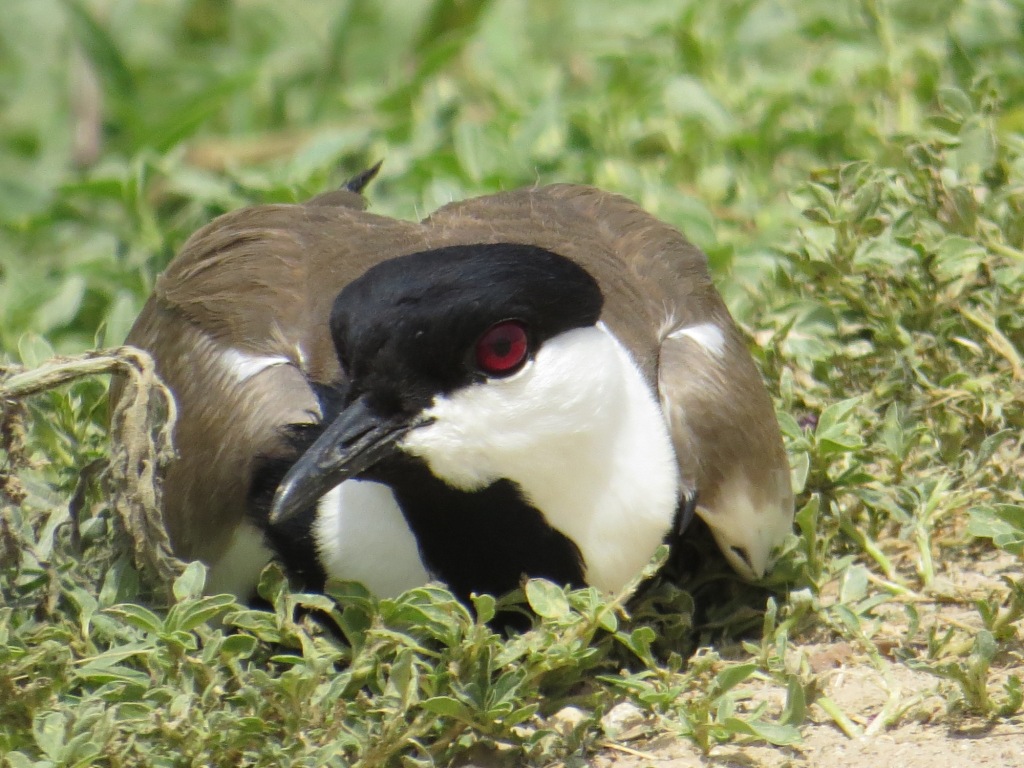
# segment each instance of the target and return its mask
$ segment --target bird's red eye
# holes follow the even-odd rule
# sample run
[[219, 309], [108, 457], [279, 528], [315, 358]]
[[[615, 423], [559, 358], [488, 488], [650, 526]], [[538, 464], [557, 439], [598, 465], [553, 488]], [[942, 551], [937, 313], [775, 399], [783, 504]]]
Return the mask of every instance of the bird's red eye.
[[521, 322], [510, 320], [495, 324], [480, 337], [475, 348], [476, 363], [479, 370], [490, 376], [503, 376], [513, 374], [526, 361], [528, 350], [528, 340], [525, 326]]

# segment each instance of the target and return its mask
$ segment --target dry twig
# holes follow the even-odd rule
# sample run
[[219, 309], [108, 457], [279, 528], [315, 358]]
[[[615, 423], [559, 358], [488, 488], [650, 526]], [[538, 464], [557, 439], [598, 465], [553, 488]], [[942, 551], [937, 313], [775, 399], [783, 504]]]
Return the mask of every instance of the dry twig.
[[160, 470], [174, 455], [171, 438], [176, 417], [176, 407], [172, 394], [157, 377], [152, 359], [143, 351], [130, 346], [115, 349], [94, 351], [75, 357], [55, 357], [33, 370], [10, 366], [0, 369], [0, 436], [7, 459], [6, 467], [0, 468], [0, 492], [17, 505], [24, 497], [15, 472], [27, 464], [24, 435], [25, 399], [83, 378], [106, 374], [118, 376], [111, 387], [112, 413], [110, 421], [111, 447], [107, 484], [112, 509], [127, 535], [137, 566], [168, 585], [181, 571], [185, 565], [173, 555], [161, 514]]

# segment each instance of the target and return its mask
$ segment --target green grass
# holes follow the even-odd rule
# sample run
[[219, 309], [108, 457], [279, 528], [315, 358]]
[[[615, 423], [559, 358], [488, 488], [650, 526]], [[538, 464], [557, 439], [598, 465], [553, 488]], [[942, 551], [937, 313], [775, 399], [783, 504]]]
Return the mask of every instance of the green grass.
[[[684, 735], [705, 749], [729, 741], [794, 742], [810, 718], [831, 720], [850, 735], [866, 730], [821, 692], [815, 672], [791, 660], [810, 639], [845, 638], [880, 666], [884, 657], [935, 676], [951, 717], [1007, 718], [1022, 710], [1020, 618], [1024, 615], [1024, 581], [1016, 576], [980, 599], [951, 583], [950, 575], [999, 551], [1019, 562], [1024, 550], [1024, 78], [1024, 7], [1019, 0], [768, 0], [614, 2], [231, 0], [5, 0], [0, 34], [0, 365], [0, 503], [0, 764], [7, 766], [436, 765], [491, 747], [514, 764], [569, 763], [621, 735], [602, 715], [623, 700], [642, 710], [645, 733]], [[355, 585], [339, 585], [327, 596], [290, 594], [273, 569], [263, 576], [271, 612], [201, 595], [202, 570], [186, 570], [167, 605], [131, 563], [112, 497], [97, 477], [107, 474], [105, 376], [90, 373], [112, 361], [76, 363], [70, 385], [31, 372], [48, 358], [120, 343], [158, 274], [190, 232], [219, 213], [253, 202], [302, 200], [379, 159], [386, 162], [369, 195], [375, 211], [415, 218], [452, 199], [539, 182], [580, 181], [625, 194], [677, 226], [709, 254], [719, 287], [748, 334], [778, 406], [799, 494], [796, 533], [764, 599], [715, 572], [683, 588], [658, 581], [629, 605], [534, 582], [524, 598], [541, 617], [532, 632], [503, 639], [485, 627], [495, 603], [485, 596], [469, 611], [433, 586], [378, 603]], [[927, 623], [918, 605], [945, 599], [975, 612], [979, 631]], [[894, 693], [870, 731], [915, 717], [913, 705]], [[879, 641], [886, 610], [905, 615], [898, 639]], [[295, 617], [296, 605], [320, 612], [321, 623]], [[724, 585], [736, 599], [711, 604]], [[781, 704], [753, 695], [768, 686]], [[551, 717], [570, 705], [581, 718]]]

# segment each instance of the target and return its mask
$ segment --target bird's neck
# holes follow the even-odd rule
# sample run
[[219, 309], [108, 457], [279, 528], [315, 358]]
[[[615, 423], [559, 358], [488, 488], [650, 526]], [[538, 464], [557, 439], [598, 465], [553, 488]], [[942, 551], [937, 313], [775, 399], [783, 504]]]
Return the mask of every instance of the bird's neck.
[[503, 594], [519, 586], [523, 576], [547, 578], [555, 582], [579, 587], [585, 584], [580, 553], [574, 542], [551, 526], [542, 514], [525, 499], [513, 483], [503, 479], [477, 490], [458, 490], [438, 479], [421, 460], [411, 458], [388, 470], [379, 467], [380, 478], [389, 485], [396, 501], [416, 539], [423, 562], [433, 574], [447, 583], [455, 594], [467, 601], [471, 593]]
[[522, 465], [513, 469], [509, 476], [530, 503], [542, 511], [551, 525], [574, 541], [582, 553], [588, 583], [611, 593], [620, 589], [639, 572], [669, 532], [675, 517], [679, 495], [678, 469], [664, 417], [655, 398], [627, 353], [619, 347], [617, 361], [604, 370], [610, 390], [602, 405], [594, 409], [585, 429], [568, 433], [547, 445], [547, 450], [527, 455]]
[[424, 459], [434, 474], [455, 488], [474, 492], [502, 479], [515, 485], [526, 504], [537, 510], [551, 527], [575, 543], [583, 559], [587, 583], [610, 592], [620, 589], [644, 566], [672, 527], [679, 496], [678, 470], [668, 430], [656, 397], [625, 349], [602, 325], [566, 333], [544, 346], [534, 363], [537, 368], [507, 386], [522, 389], [504, 400], [522, 409], [521, 418], [505, 409], [493, 384], [435, 404], [436, 425], [407, 440], [412, 451]]

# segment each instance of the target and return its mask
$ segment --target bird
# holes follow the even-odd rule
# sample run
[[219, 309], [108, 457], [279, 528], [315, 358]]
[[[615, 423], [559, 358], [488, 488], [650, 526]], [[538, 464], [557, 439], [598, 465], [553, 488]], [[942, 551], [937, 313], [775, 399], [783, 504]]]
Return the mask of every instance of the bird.
[[207, 591], [252, 598], [262, 569], [275, 558], [305, 588], [321, 590], [328, 578], [359, 581], [384, 598], [438, 579], [465, 601], [473, 594], [509, 592], [529, 576], [616, 593], [646, 565], [659, 545], [683, 534], [693, 513], [705, 521], [727, 562], [747, 581], [764, 577], [794, 523], [789, 467], [770, 396], [742, 335], [712, 281], [705, 255], [678, 231], [624, 197], [584, 185], [533, 186], [449, 203], [418, 223], [369, 213], [362, 193], [379, 166], [303, 203], [255, 205], [222, 215], [194, 233], [158, 279], [126, 341], [149, 352], [177, 403], [176, 456], [163, 477], [163, 517], [176, 555], [208, 565]]

